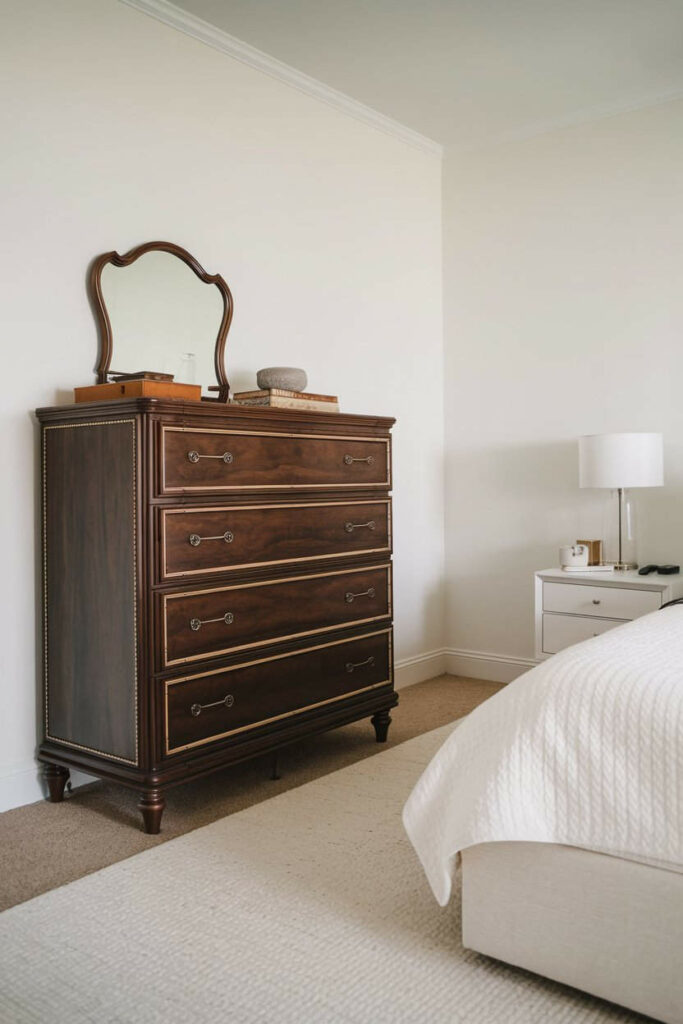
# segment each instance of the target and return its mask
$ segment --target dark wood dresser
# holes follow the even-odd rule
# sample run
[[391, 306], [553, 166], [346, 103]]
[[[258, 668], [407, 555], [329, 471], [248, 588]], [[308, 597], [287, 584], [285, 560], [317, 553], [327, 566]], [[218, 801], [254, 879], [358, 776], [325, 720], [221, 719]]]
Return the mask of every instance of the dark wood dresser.
[[44, 736], [39, 750], [52, 800], [61, 801], [70, 766], [138, 789], [145, 831], [159, 832], [166, 787], [285, 745], [307, 735], [371, 715], [378, 742], [385, 740], [396, 696], [393, 685], [392, 635], [390, 419], [135, 398], [38, 410], [42, 431], [44, 605]]

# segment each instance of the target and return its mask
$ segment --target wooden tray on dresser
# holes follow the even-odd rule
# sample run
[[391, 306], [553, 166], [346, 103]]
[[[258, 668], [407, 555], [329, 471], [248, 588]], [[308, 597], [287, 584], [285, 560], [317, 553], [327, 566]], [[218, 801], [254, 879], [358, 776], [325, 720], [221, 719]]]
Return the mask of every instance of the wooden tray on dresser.
[[371, 716], [378, 742], [384, 742], [397, 697], [393, 687], [391, 557], [391, 419], [139, 398], [37, 410], [42, 430], [44, 612], [44, 734], [39, 753], [53, 800], [61, 800], [71, 767], [139, 789], [145, 831], [159, 832], [165, 788], [232, 763], [284, 746], [306, 735]]

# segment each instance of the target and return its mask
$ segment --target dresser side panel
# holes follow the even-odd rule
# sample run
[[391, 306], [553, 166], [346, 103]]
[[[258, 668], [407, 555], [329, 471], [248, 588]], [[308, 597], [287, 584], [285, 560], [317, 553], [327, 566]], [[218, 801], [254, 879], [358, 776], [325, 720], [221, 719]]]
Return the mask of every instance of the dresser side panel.
[[138, 697], [137, 612], [137, 539], [136, 534], [137, 492], [136, 419], [47, 425], [43, 428], [45, 619], [45, 733], [47, 739], [137, 765], [138, 761], [137, 701]]

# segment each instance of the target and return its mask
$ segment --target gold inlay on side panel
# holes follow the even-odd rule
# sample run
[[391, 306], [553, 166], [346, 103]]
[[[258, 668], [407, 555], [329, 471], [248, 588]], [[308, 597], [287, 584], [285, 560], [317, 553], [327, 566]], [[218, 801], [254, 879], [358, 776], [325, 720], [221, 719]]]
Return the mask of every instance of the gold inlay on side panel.
[[[138, 633], [137, 610], [138, 606], [137, 579], [137, 477], [138, 473], [137, 442], [137, 420], [131, 417], [107, 420], [44, 425], [42, 437], [42, 530], [43, 552], [43, 641], [45, 738], [72, 748], [102, 756], [126, 764], [137, 766], [139, 762], [139, 717], [138, 713], [139, 699]], [[49, 724], [48, 629], [48, 607], [47, 508], [47, 431], [128, 424], [132, 424], [133, 493], [133, 621], [134, 651], [134, 698], [135, 760], [52, 735]]]

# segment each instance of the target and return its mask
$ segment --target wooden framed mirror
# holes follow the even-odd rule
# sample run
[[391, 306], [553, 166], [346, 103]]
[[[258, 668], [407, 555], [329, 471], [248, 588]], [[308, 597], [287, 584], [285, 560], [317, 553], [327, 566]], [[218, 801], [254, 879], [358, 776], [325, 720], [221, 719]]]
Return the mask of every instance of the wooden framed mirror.
[[[90, 266], [88, 287], [100, 338], [99, 360], [96, 367], [97, 383], [104, 384], [117, 377], [147, 371], [162, 373], [182, 382], [202, 385], [202, 400], [228, 402], [229, 385], [224, 362], [225, 345], [233, 314], [233, 299], [226, 281], [218, 274], [210, 275], [187, 250], [171, 242], [151, 241], [138, 246], [123, 254], [114, 251], [100, 254]], [[215, 375], [217, 384], [210, 383]], [[217, 392], [215, 396], [203, 392]]]

